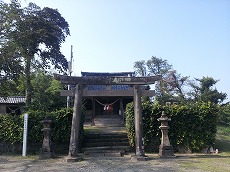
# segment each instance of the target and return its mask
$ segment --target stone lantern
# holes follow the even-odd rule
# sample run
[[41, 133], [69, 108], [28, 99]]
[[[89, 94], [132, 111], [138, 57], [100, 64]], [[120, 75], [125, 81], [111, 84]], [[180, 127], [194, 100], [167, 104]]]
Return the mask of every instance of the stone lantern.
[[162, 133], [161, 144], [159, 148], [159, 153], [160, 157], [170, 157], [174, 156], [174, 152], [173, 148], [170, 144], [169, 138], [168, 135], [168, 131], [169, 127], [168, 125], [168, 121], [171, 121], [171, 119], [167, 117], [167, 116], [163, 110], [162, 115], [162, 116], [157, 120], [161, 122], [161, 126], [158, 128], [160, 128]]
[[53, 154], [51, 146], [51, 136], [50, 138], [51, 128], [52, 120], [51, 120], [46, 119], [39, 122], [42, 124], [43, 124], [43, 129], [40, 131], [43, 131], [44, 138], [43, 141], [42, 148], [40, 148], [40, 153], [39, 158], [41, 159], [45, 159], [52, 158], [53, 156]]

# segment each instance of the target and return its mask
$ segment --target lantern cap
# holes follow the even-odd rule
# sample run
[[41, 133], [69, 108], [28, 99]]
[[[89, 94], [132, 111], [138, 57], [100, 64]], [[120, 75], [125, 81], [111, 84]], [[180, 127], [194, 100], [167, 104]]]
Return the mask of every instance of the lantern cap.
[[163, 110], [162, 113], [161, 117], [156, 120], [161, 121], [171, 121], [171, 118], [168, 118], [168, 117]]

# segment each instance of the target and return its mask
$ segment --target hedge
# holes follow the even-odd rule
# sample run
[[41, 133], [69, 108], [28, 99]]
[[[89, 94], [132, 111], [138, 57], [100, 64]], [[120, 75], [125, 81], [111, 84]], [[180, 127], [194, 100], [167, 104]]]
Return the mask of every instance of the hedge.
[[[169, 133], [170, 142], [176, 151], [177, 150], [182, 147], [187, 150], [194, 151], [198, 151], [206, 147], [211, 145], [213, 146], [215, 141], [216, 129], [217, 124], [219, 107], [216, 105], [210, 103], [206, 103], [202, 102], [191, 104], [164, 106], [157, 104], [152, 103], [149, 101], [143, 101], [142, 104], [143, 128], [144, 133], [145, 147], [147, 151], [152, 152], [158, 152], [159, 147], [161, 138], [161, 132], [159, 128], [160, 123], [157, 119], [161, 116], [163, 110], [171, 120], [169, 123], [170, 128]], [[131, 146], [134, 147], [135, 145], [134, 115], [134, 107], [133, 103], [129, 103], [126, 108], [126, 127], [128, 131], [128, 136]]]
[[[54, 145], [59, 145], [60, 150], [63, 144], [63, 149], [66, 149], [66, 145], [68, 145], [70, 140], [70, 136], [72, 121], [72, 109], [67, 109], [65, 108], [54, 112], [32, 111], [28, 112], [29, 116], [28, 123], [28, 146], [33, 145], [42, 147], [43, 135], [41, 130], [44, 126], [39, 122], [45, 119], [50, 119], [53, 121], [52, 126], [51, 138]], [[22, 145], [23, 137], [24, 115], [19, 116], [5, 115], [0, 115], [0, 143], [5, 145], [8, 147], [15, 145]], [[84, 109], [82, 111], [82, 116], [80, 132], [80, 146], [82, 141], [83, 133]], [[39, 150], [39, 147], [35, 149]], [[6, 150], [6, 152], [10, 150]]]

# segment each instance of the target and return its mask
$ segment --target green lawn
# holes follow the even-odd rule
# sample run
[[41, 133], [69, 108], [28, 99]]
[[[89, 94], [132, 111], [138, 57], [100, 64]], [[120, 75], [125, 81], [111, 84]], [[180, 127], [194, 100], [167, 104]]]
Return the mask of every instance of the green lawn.
[[198, 154], [187, 159], [187, 160], [179, 162], [180, 167], [184, 167], [184, 171], [191, 170], [199, 171], [218, 172], [223, 172], [230, 171], [230, 127], [228, 127], [218, 126], [218, 132], [217, 132], [215, 148], [219, 149], [219, 154], [212, 154], [206, 155]]
[[229, 152], [230, 154], [230, 127], [228, 127], [218, 126], [216, 141], [216, 149], [217, 147], [220, 151], [221, 152]]

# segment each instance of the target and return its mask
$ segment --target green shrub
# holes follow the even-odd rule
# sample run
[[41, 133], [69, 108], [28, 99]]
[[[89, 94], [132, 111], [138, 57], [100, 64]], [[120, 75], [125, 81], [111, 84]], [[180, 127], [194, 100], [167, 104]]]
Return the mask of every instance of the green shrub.
[[[44, 120], [45, 119], [50, 119], [53, 121], [52, 126], [51, 138], [53, 143], [57, 145], [68, 144], [69, 144], [71, 131], [72, 119], [73, 110], [64, 108], [64, 109], [59, 110], [52, 112], [34, 111], [30, 111], [28, 112], [29, 116], [28, 123], [28, 146], [31, 145], [37, 145], [41, 146], [42, 144], [43, 138], [43, 134], [41, 130], [43, 127], [40, 121]], [[4, 143], [12, 145], [16, 143], [21, 144], [22, 144], [23, 138], [24, 116], [24, 115], [19, 116], [5, 115], [1, 115], [0, 118], [0, 142], [4, 142]], [[84, 109], [82, 109], [82, 115], [80, 131], [80, 141], [79, 146], [81, 146], [81, 142], [83, 137], [83, 125], [85, 113]]]
[[230, 125], [230, 104], [226, 104], [222, 106], [221, 107], [219, 116], [218, 121], [220, 125], [225, 125], [223, 126], [229, 127]]
[[[219, 107], [216, 105], [209, 103], [203, 103], [203, 102], [192, 104], [178, 105], [166, 106], [162, 106], [158, 104], [154, 104], [149, 101], [143, 101], [142, 106], [143, 126], [146, 150], [151, 152], [155, 151], [157, 152], [160, 144], [161, 132], [159, 128], [160, 124], [157, 120], [161, 115], [164, 110], [168, 116], [171, 120], [169, 123], [170, 128], [169, 133], [170, 142], [176, 150], [179, 145], [193, 151], [197, 151], [209, 145], [213, 145], [215, 141], [216, 129]], [[134, 112], [133, 103], [129, 103], [126, 109], [126, 125], [128, 132], [128, 137], [130, 141], [130, 145], [134, 147], [135, 141], [134, 116]]]
[[18, 142], [22, 142], [23, 138], [22, 140], [23, 126], [23, 122], [20, 117], [16, 116], [8, 115], [0, 115], [0, 140], [13, 144]]

